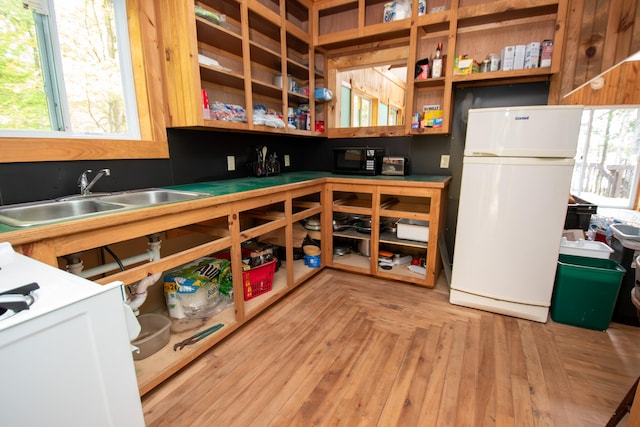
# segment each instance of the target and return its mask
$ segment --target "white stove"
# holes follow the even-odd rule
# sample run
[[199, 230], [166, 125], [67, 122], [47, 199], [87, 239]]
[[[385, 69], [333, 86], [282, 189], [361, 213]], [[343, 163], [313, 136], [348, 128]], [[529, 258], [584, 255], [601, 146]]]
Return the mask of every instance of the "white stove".
[[103, 286], [15, 252], [9, 243], [0, 243], [0, 359], [7, 368], [3, 372], [3, 384], [11, 384], [11, 390], [0, 402], [3, 425], [39, 425], [144, 426], [144, 422], [130, 345], [123, 299], [122, 283], [118, 282]]
[[15, 252], [10, 244], [6, 242], [0, 242], [0, 331], [26, 320], [45, 314], [94, 295], [99, 291], [104, 290], [102, 286]]

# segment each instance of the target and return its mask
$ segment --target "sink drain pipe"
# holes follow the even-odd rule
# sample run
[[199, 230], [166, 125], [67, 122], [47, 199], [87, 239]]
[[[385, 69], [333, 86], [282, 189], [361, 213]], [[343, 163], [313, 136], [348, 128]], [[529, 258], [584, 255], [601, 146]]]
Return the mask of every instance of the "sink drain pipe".
[[[120, 268], [120, 264], [116, 262], [112, 262], [88, 269], [83, 269], [83, 263], [79, 254], [75, 254], [66, 257], [68, 262], [67, 266], [67, 270], [71, 273], [78, 275], [84, 278], [92, 277], [112, 271]], [[149, 248], [143, 253], [122, 259], [121, 264], [126, 267], [138, 263], [146, 261], [149, 262], [160, 259], [160, 240], [151, 240], [150, 237]]]
[[[79, 253], [66, 256], [67, 262], [67, 270], [72, 273], [85, 278], [93, 277], [119, 268], [122, 266], [127, 266], [146, 261], [149, 262], [160, 259], [160, 248], [161, 242], [158, 234], [148, 235], [149, 243], [149, 249], [142, 254], [136, 255], [120, 260], [120, 263], [116, 262], [105, 264], [85, 270]], [[147, 288], [157, 282], [162, 277], [162, 271], [143, 279], [133, 286], [135, 290], [132, 298], [126, 302], [137, 315], [140, 307], [145, 301], [147, 297]]]

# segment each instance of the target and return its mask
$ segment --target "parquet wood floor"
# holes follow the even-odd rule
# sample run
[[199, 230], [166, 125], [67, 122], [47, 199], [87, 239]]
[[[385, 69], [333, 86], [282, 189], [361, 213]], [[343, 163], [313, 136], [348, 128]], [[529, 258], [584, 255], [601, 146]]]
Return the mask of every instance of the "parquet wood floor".
[[144, 397], [143, 406], [147, 426], [307, 426], [312, 425], [377, 426], [603, 426], [640, 373], [640, 328], [612, 323], [605, 333], [548, 321], [542, 324], [448, 304], [448, 289], [442, 277], [434, 290], [326, 269]]

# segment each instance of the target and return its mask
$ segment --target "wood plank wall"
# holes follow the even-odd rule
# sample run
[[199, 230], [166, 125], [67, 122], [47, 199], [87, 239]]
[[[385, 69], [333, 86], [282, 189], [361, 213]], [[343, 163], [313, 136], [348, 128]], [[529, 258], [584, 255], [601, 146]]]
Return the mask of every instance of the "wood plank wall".
[[640, 50], [640, 3], [636, 0], [569, 0], [569, 9], [559, 93], [563, 96]]
[[592, 106], [623, 105], [640, 105], [640, 61], [625, 61], [615, 66], [599, 77], [601, 81], [593, 81], [593, 84], [587, 83], [567, 95], [561, 100], [561, 104], [586, 105]]

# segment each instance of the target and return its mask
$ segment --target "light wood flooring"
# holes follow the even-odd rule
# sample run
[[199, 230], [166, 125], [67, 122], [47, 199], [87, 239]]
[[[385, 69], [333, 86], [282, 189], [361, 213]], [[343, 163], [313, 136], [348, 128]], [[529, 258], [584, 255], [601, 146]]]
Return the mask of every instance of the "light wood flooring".
[[446, 283], [442, 277], [434, 290], [326, 269], [144, 397], [143, 406], [147, 426], [307, 426], [312, 425], [387, 426], [603, 426], [640, 373], [640, 328], [612, 323], [606, 333], [547, 321], [543, 324], [450, 305]]

